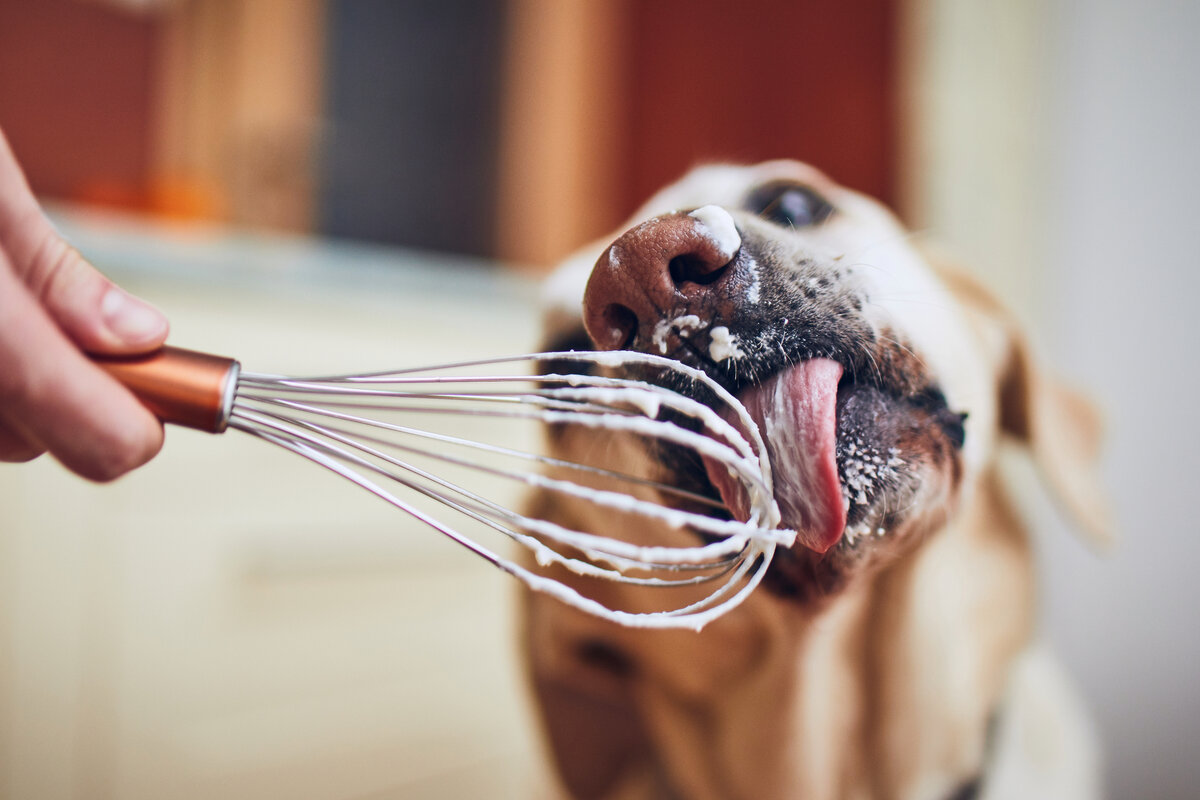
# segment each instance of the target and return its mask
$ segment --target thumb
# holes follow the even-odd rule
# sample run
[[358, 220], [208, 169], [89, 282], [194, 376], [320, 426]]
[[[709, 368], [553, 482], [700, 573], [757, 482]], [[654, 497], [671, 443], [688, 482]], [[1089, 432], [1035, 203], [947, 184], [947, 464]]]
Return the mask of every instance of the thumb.
[[50, 229], [42, 246], [37, 249], [37, 258], [25, 273], [26, 282], [61, 329], [82, 349], [95, 353], [117, 354], [142, 352], [162, 346], [168, 332], [167, 318], [152, 306], [121, 289], [100, 273], [73, 248], [66, 244], [57, 233]]

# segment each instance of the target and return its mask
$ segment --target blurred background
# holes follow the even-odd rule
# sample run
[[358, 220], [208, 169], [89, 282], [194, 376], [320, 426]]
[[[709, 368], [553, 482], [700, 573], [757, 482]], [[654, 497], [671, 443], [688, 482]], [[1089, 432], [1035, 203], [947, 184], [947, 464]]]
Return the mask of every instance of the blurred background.
[[[1100, 401], [1111, 425], [1105, 467], [1122, 544], [1103, 558], [1085, 549], [1018, 458], [1011, 469], [1042, 549], [1043, 629], [1076, 677], [1100, 724], [1110, 797], [1192, 798], [1200, 781], [1200, 627], [1196, 621], [1200, 528], [1190, 507], [1200, 450], [1195, 417], [1198, 275], [1190, 216], [1197, 211], [1200, 5], [1182, 0], [860, 0], [849, 4], [791, 0], [0, 0], [0, 127], [65, 233], [105, 271], [170, 314], [176, 343], [235, 355], [252, 368], [293, 373], [336, 372], [529, 350], [536, 342], [536, 280], [557, 258], [614, 227], [648, 195], [699, 161], [798, 157], [895, 206], [908, 224], [951, 246], [990, 283], [1034, 334], [1045, 360]], [[162, 457], [114, 486], [89, 486], [45, 459], [29, 466], [0, 465], [0, 796], [18, 798], [299, 797], [536, 797], [544, 784], [512, 640], [512, 585], [484, 564], [324, 476], [260, 445], [172, 430]]]

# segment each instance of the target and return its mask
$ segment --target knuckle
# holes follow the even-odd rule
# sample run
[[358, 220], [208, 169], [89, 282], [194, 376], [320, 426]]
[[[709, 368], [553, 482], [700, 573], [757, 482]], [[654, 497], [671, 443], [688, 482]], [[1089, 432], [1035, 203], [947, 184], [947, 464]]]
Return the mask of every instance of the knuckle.
[[70, 249], [60, 237], [48, 230], [42, 236], [35, 249], [27, 267], [25, 280], [31, 292], [41, 301], [55, 294], [68, 271], [64, 269]]
[[62, 309], [80, 301], [81, 294], [93, 291], [98, 274], [78, 251], [51, 229], [42, 236], [26, 271], [26, 285], [41, 305], [53, 311]]
[[27, 275], [27, 283], [36, 296], [42, 298], [59, 290], [66, 284], [77, 278], [81, 271], [80, 267], [90, 267], [80, 253], [51, 227], [47, 227], [40, 239], [34, 251]]
[[110, 482], [144, 465], [158, 453], [162, 444], [162, 429], [155, 424], [127, 426], [114, 436], [111, 442], [102, 447], [100, 456], [94, 460], [86, 477], [101, 482]]
[[105, 483], [113, 481], [130, 471], [134, 467], [123, 455], [113, 452], [106, 452], [77, 465], [72, 465], [72, 469], [83, 477], [99, 483]]
[[31, 408], [36, 408], [45, 391], [41, 377], [17, 365], [12, 368], [0, 368], [0, 411], [7, 411], [21, 415]]
[[27, 385], [8, 370], [0, 370], [0, 410], [20, 406], [27, 397]]
[[21, 463], [31, 461], [41, 455], [45, 450], [28, 442], [12, 440], [14, 441], [0, 441], [0, 462], [15, 463]]

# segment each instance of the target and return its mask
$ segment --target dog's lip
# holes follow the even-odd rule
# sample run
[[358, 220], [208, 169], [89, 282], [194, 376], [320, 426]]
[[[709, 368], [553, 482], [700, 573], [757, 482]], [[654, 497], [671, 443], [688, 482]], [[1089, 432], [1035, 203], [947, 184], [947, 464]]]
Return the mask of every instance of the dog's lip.
[[[799, 543], [817, 553], [825, 553], [840, 540], [846, 526], [846, 513], [836, 461], [838, 387], [844, 370], [838, 362], [825, 358], [815, 358], [802, 361], [739, 393], [738, 397], [762, 432], [772, 469], [775, 498], [779, 505], [784, 526], [797, 530]], [[735, 517], [747, 519], [748, 503], [744, 491], [725, 471], [706, 459], [705, 466], [709, 479]]]

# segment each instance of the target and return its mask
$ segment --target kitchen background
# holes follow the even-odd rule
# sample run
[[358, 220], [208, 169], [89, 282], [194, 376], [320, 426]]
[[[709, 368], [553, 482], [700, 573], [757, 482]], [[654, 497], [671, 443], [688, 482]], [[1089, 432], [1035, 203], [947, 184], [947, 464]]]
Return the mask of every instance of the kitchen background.
[[[1195, 424], [1198, 275], [1191, 219], [1197, 211], [1200, 5], [1179, 0], [860, 0], [851, 4], [791, 0], [0, 0], [0, 127], [65, 233], [106, 272], [169, 313], [175, 343], [235, 355], [253, 369], [306, 373], [337, 372], [528, 350], [536, 344], [536, 281], [559, 257], [615, 227], [648, 194], [698, 161], [798, 157], [895, 206], [909, 225], [961, 253], [1031, 329], [1045, 360], [1098, 400], [1110, 423], [1105, 470], [1122, 542], [1099, 556], [1075, 539], [1019, 456], [1009, 472], [1038, 530], [1045, 612], [1042, 625], [1096, 713], [1111, 797], [1192, 798], [1200, 781], [1200, 629], [1195, 620], [1200, 528], [1190, 507], [1200, 444]], [[17, 798], [538, 797], [546, 785], [515, 653], [509, 579], [361, 493], [256, 443], [170, 430], [165, 452], [148, 467], [110, 486], [90, 486], [49, 461], [0, 467], [0, 796]]]

